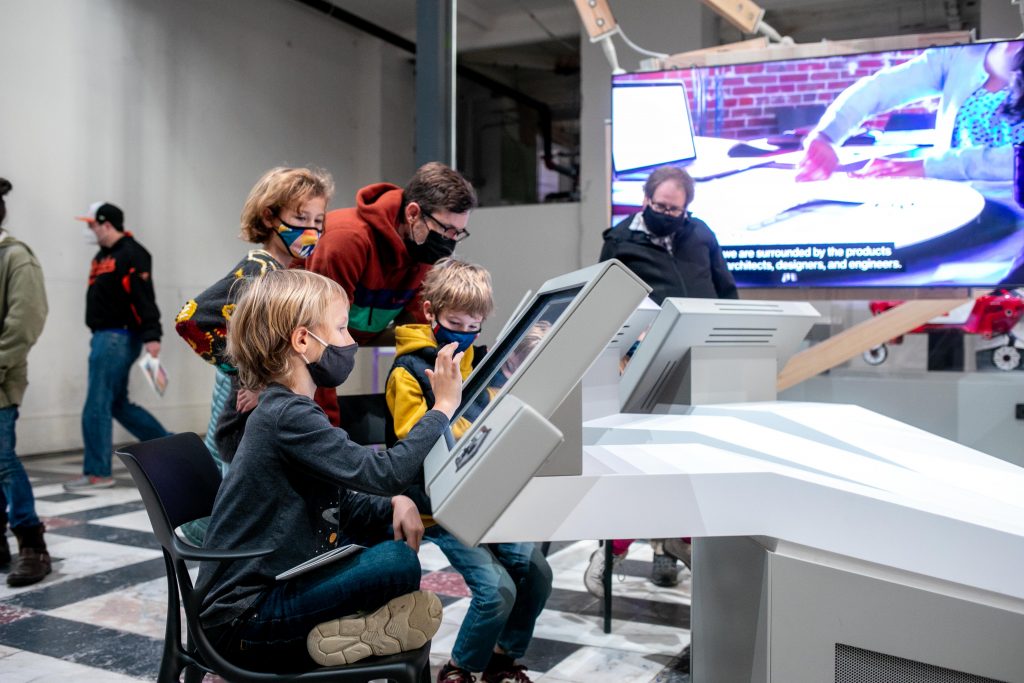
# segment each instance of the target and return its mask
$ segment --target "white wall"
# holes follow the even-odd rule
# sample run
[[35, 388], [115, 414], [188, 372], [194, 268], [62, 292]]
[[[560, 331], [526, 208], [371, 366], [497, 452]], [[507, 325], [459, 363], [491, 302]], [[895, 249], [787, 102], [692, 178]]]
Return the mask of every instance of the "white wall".
[[580, 205], [575, 203], [484, 208], [472, 212], [469, 225], [471, 237], [457, 246], [456, 255], [487, 267], [492, 273], [496, 309], [492, 318], [485, 323], [480, 342], [491, 344], [526, 292], [535, 290], [548, 279], [580, 267], [578, 252], [580, 240]]
[[1011, 0], [980, 0], [981, 14], [979, 37], [985, 39], [1014, 38], [1020, 35], [1022, 30], [1020, 7], [1016, 5], [1011, 5]]
[[[333, 172], [338, 189], [334, 206], [350, 204], [356, 188], [384, 177], [403, 183], [412, 171], [412, 70], [393, 48], [288, 0], [225, 2], [218, 0], [54, 0], [46, 3], [0, 0], [0, 174], [13, 182], [6, 228], [35, 248], [45, 270], [50, 306], [46, 329], [30, 356], [30, 386], [19, 422], [19, 453], [29, 453], [81, 447], [79, 417], [84, 398], [89, 332], [84, 323], [84, 294], [89, 261], [96, 248], [85, 245], [73, 216], [84, 212], [91, 201], [107, 200], [124, 208], [127, 225], [154, 256], [154, 279], [165, 332], [163, 357], [172, 378], [166, 397], [156, 399], [136, 372], [131, 384], [132, 397], [153, 410], [170, 430], [205, 430], [212, 373], [173, 332], [173, 319], [182, 302], [224, 274], [247, 248], [237, 238], [239, 213], [248, 190], [263, 171], [275, 165], [319, 165]], [[114, 441], [128, 439], [118, 427]]]

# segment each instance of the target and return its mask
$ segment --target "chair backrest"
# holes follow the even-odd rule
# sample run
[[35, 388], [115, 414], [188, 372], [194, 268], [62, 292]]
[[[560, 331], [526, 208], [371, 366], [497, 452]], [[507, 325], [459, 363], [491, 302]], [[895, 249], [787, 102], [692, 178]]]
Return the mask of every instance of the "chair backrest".
[[375, 394], [342, 395], [338, 396], [341, 423], [340, 427], [346, 431], [350, 439], [361, 445], [369, 445], [382, 444], [386, 443], [386, 422], [390, 417], [384, 393]]
[[220, 472], [202, 440], [195, 433], [181, 433], [128, 446], [116, 452], [131, 474], [141, 494], [155, 534], [163, 548], [171, 549], [174, 529], [183, 524], [210, 515], [221, 480]]

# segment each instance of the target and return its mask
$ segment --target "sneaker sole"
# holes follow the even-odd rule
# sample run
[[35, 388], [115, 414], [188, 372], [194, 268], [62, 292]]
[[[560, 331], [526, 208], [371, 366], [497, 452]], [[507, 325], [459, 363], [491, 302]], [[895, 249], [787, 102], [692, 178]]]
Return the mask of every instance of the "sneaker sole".
[[117, 481], [112, 480], [108, 482], [94, 483], [78, 486], [72, 486], [64, 485], [63, 488], [66, 492], [73, 492], [104, 489], [107, 489], [115, 487]]
[[438, 630], [442, 615], [442, 605], [437, 596], [430, 591], [417, 591], [393, 599], [369, 615], [353, 615], [322, 623], [313, 628], [307, 636], [307, 649], [312, 659], [321, 666], [333, 666], [350, 664], [370, 656], [385, 656], [419, 648], [426, 644]]

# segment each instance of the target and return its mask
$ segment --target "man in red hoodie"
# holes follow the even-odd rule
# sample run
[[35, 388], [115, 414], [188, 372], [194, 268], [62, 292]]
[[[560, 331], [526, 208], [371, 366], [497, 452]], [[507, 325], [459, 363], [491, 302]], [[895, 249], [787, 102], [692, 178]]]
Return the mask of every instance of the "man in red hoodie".
[[[451, 255], [457, 242], [468, 237], [469, 212], [476, 206], [476, 194], [471, 184], [458, 172], [439, 162], [430, 162], [419, 168], [404, 189], [388, 183], [378, 183], [364, 187], [356, 193], [356, 207], [328, 211], [323, 235], [305, 265], [306, 269], [338, 281], [350, 299], [349, 330], [359, 345], [384, 345], [392, 341], [393, 323], [427, 322], [413, 304], [427, 271], [439, 259]], [[339, 425], [337, 396], [334, 387], [317, 390], [315, 398], [335, 426]]]

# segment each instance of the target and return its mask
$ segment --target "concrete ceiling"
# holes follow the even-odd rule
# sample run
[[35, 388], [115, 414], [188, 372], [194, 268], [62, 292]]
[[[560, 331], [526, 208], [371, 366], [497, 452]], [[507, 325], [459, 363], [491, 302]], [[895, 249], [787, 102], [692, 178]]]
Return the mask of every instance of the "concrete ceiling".
[[[457, 0], [457, 43], [460, 51], [510, 46], [551, 40], [553, 35], [559, 38], [573, 38], [580, 34], [581, 24], [572, 0]], [[336, 6], [411, 40], [415, 40], [416, 12], [416, 0], [331, 0]]]

